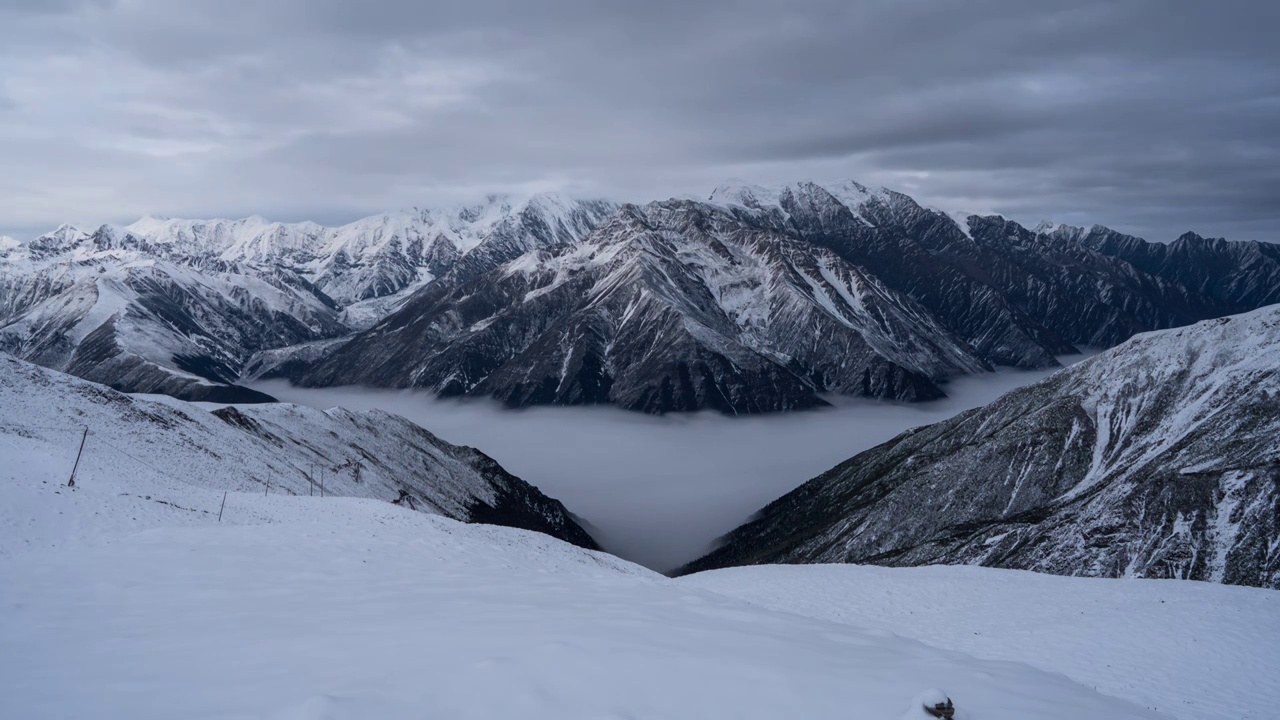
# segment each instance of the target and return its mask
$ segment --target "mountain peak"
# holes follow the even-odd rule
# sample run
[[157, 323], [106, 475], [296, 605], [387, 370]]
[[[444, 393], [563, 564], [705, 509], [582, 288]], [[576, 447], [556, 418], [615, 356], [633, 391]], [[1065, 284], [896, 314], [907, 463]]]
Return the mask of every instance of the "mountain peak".
[[844, 180], [823, 186], [831, 194], [851, 209], [855, 209], [868, 201], [875, 199], [886, 201], [896, 194], [891, 190], [882, 186], [873, 188], [853, 180]]
[[708, 198], [709, 203], [720, 204], [739, 205], [754, 209], [762, 209], [772, 207], [780, 207], [783, 197], [792, 191], [792, 187], [788, 185], [780, 185], [768, 186], [748, 183], [737, 180], [730, 180], [716, 187]]
[[872, 200], [888, 202], [898, 197], [905, 198], [910, 197], [883, 187], [872, 188], [854, 180], [842, 180], [823, 184], [812, 180], [802, 180], [780, 185], [761, 185], [732, 180], [721, 184], [710, 194], [709, 201], [715, 204], [737, 205], [752, 209], [781, 208], [783, 200], [788, 197], [807, 197], [824, 194], [829, 195], [855, 212], [865, 203]]

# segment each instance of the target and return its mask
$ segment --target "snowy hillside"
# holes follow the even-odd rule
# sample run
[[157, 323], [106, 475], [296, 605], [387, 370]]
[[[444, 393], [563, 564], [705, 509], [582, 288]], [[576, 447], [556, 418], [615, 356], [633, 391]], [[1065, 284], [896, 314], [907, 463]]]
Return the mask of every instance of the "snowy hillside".
[[687, 567], [688, 571], [747, 564], [846, 562], [903, 565], [966, 563], [1072, 575], [1199, 579], [1280, 589], [1280, 443], [1280, 304], [1245, 314], [1207, 321], [1189, 327], [1140, 335], [1113, 349], [947, 421], [913, 430], [852, 458], [776, 501], [728, 536], [723, 546]]
[[[466, 521], [498, 523], [542, 531], [589, 548], [596, 545], [560, 504], [512, 475], [477, 450], [448, 444], [401, 417], [377, 411], [354, 413], [339, 408], [323, 411], [281, 403], [210, 411], [169, 398], [146, 400], [0, 355], [0, 482], [3, 486], [0, 523], [13, 530], [0, 538], [0, 553], [28, 547], [62, 546], [106, 531], [134, 532], [161, 524], [214, 524], [223, 490], [232, 493], [222, 522], [242, 522], [244, 510], [234, 508], [240, 494], [302, 496], [329, 495], [371, 498]], [[68, 481], [85, 427], [88, 431], [74, 489], [60, 487]]]
[[[492, 526], [464, 525], [370, 500], [249, 495], [235, 497], [240, 525], [167, 526], [112, 540], [0, 559], [0, 696], [10, 717], [247, 718], [294, 720], [559, 718], [822, 719], [926, 717], [914, 699], [931, 687], [943, 688], [967, 720], [1077, 720], [1081, 717], [1144, 720], [1168, 717], [1024, 664], [981, 660], [888, 634], [764, 609], [672, 581], [606, 555], [588, 552], [537, 534]], [[49, 491], [40, 499], [67, 514], [109, 510]]]
[[865, 628], [871, 627], [984, 659], [1014, 661], [1064, 675], [1086, 686], [1184, 720], [1261, 719], [1270, 717], [1280, 692], [1280, 679], [1274, 671], [1280, 663], [1280, 592], [1185, 581], [1067, 578], [1028, 572], [971, 567], [889, 568], [847, 565], [773, 566], [717, 570], [682, 578], [681, 585], [723, 593], [763, 607]]

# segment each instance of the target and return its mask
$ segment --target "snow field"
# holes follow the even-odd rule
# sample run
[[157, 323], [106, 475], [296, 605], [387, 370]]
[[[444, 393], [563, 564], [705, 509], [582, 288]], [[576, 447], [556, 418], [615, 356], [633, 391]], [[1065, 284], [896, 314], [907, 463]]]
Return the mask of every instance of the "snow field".
[[98, 544], [23, 553], [0, 560], [0, 647], [0, 695], [5, 717], [233, 718], [841, 718], [900, 718], [923, 688], [947, 690], [965, 718], [992, 720], [1035, 718], [1154, 718], [1158, 715], [1025, 665], [975, 659], [889, 634], [768, 610], [665, 578], [606, 555], [584, 551], [535, 533], [459, 523], [368, 500], [244, 496], [241, 501], [261, 500], [270, 524], [159, 527]]
[[734, 567], [687, 576], [681, 583], [750, 601], [758, 606], [861, 627], [871, 627], [982, 658], [1020, 662], [1063, 675], [1098, 691], [1186, 720], [1257, 719], [1273, 717], [1280, 691], [1280, 593], [1269, 590], [1192, 581], [1078, 578], [968, 566], [902, 568], [844, 565]]

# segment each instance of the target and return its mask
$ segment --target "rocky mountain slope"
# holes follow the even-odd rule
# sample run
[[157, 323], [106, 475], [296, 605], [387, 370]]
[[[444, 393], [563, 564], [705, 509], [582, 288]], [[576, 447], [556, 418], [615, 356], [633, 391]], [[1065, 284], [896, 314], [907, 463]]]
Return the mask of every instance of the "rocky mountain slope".
[[[287, 404], [269, 404], [209, 411], [178, 400], [150, 400], [122, 394], [104, 386], [42, 368], [0, 353], [0, 432], [6, 464], [15, 469], [30, 464], [25, 474], [45, 472], [51, 459], [59, 468], [52, 481], [65, 484], [85, 428], [84, 454], [76, 471], [79, 485], [92, 485], [96, 478], [141, 477], [170, 484], [176, 481], [202, 489], [282, 495], [329, 495], [376, 499], [463, 521], [499, 524], [539, 531], [583, 547], [597, 546], [562, 505], [500, 467], [495, 461], [473, 448], [451, 445], [405, 419], [383, 412], [352, 412], [339, 408], [323, 411]], [[169, 508], [175, 512], [211, 512], [218, 508]]]
[[[750, 222], [767, 224], [803, 238], [869, 270], [889, 286], [914, 298], [992, 363], [1025, 367], [1052, 365], [1052, 356], [1069, 352], [1074, 345], [1111, 346], [1138, 332], [1181, 325], [1269, 304], [1280, 290], [1280, 278], [1273, 267], [1255, 263], [1246, 250], [1257, 244], [1224, 242], [1206, 251], [1214, 260], [1183, 258], [1163, 270], [1130, 262], [1125, 254], [1102, 252], [1089, 237], [1114, 232], [1098, 227], [1088, 232], [1063, 226], [1042, 226], [1034, 231], [1000, 217], [969, 216], [962, 225], [943, 212], [922, 207], [903, 193], [847, 182], [824, 186], [804, 182], [782, 188], [720, 187], [711, 199], [726, 204]], [[1188, 282], [1190, 271], [1240, 286], [1231, 300], [1205, 292], [1207, 281]], [[1135, 247], [1154, 254], [1166, 246], [1129, 237]], [[1172, 267], [1188, 268], [1188, 273], [1173, 272]]]
[[297, 379], [309, 385], [348, 384], [431, 387], [442, 395], [493, 395], [510, 405], [611, 403], [648, 412], [710, 408], [732, 413], [793, 409], [825, 404], [818, 393], [835, 392], [915, 400], [941, 396], [937, 383], [950, 375], [987, 370], [987, 364], [912, 300], [884, 286], [863, 269], [790, 236], [742, 224], [723, 209], [685, 200], [626, 207], [581, 242], [528, 254], [470, 282], [436, 283]]
[[674, 200], [624, 207], [580, 242], [542, 247], [482, 274], [438, 280], [350, 342], [284, 364], [272, 373], [311, 386], [346, 384], [429, 388], [444, 396], [494, 396], [509, 405], [610, 403], [649, 413], [710, 408], [734, 414], [821, 406], [827, 393], [911, 400], [940, 397], [945, 379], [1002, 365], [1044, 367], [1081, 346], [1111, 346], [1141, 331], [1178, 326], [1264, 304], [1280, 291], [1280, 274], [1257, 257], [1270, 257], [1253, 245], [1219, 242], [1204, 251], [1217, 258], [1133, 264], [1124, 253], [1103, 251], [1092, 232], [1049, 227], [1032, 231], [1002, 218], [970, 216], [963, 227], [948, 215], [921, 207], [907, 195], [848, 182], [823, 187], [809, 182], [778, 188], [723, 185], [705, 202]]
[[1050, 233], [1056, 240], [1081, 244], [1098, 252], [1124, 260], [1138, 269], [1195, 290], [1234, 311], [1241, 312], [1258, 306], [1280, 302], [1280, 245], [1260, 242], [1230, 242], [1220, 238], [1204, 238], [1194, 233], [1187, 233], [1167, 245], [1148, 242], [1096, 225], [1088, 229], [1054, 225]]
[[685, 572], [735, 565], [773, 563], [976, 564], [1070, 575], [1184, 578], [1280, 589], [1280, 368], [1280, 305], [1206, 322], [1189, 327], [1140, 335], [1116, 348], [950, 420], [917, 429], [851, 459], [768, 505], [751, 521], [729, 534], [721, 547], [686, 567]]
[[127, 391], [162, 393], [191, 400], [256, 401], [271, 399], [235, 384], [244, 363], [255, 351], [347, 333], [336, 304], [306, 279], [284, 268], [243, 267], [212, 262], [184, 264], [154, 257], [133, 235], [105, 226], [90, 234], [67, 227], [0, 255], [0, 351]]

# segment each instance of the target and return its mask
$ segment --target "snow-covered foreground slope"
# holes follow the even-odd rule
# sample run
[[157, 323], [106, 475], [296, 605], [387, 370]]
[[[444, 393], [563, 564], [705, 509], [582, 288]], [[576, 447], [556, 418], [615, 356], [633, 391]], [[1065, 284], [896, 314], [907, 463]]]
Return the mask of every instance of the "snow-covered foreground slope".
[[1258, 719], [1273, 717], [1280, 692], [1280, 592], [1188, 581], [1069, 578], [1019, 571], [971, 567], [890, 568], [846, 565], [774, 566], [723, 569], [682, 578], [682, 586], [712, 590], [770, 608], [861, 627], [871, 627], [985, 659], [1017, 661], [1064, 676], [1105, 693], [1185, 720]]
[[[255, 718], [286, 720], [564, 718], [733, 718], [882, 719], [924, 716], [911, 700], [925, 688], [942, 687], [970, 720], [1155, 718], [1163, 716], [1023, 664], [979, 660], [891, 635], [769, 610], [669, 580], [603, 554], [585, 551], [532, 532], [464, 524], [368, 500], [249, 495], [236, 497], [238, 514], [258, 516], [269, 524], [158, 528], [105, 543], [0, 558], [0, 713], [6, 717]], [[46, 501], [84, 518], [91, 509], [50, 491]]]
[[[357, 413], [337, 408], [326, 411], [282, 404], [228, 408], [212, 412], [182, 401], [141, 399], [0, 354], [0, 527], [15, 527], [15, 532], [0, 534], [0, 554], [24, 548], [57, 546], [172, 524], [207, 524], [215, 522], [224, 490], [231, 493], [222, 522], [240, 522], [237, 496], [326, 494], [370, 498], [462, 520], [496, 523], [542, 531], [584, 546], [596, 546], [559, 501], [547, 497], [475, 449], [449, 444], [403, 418], [379, 411]], [[83, 436], [85, 441], [75, 489], [61, 488], [70, 474]]]

